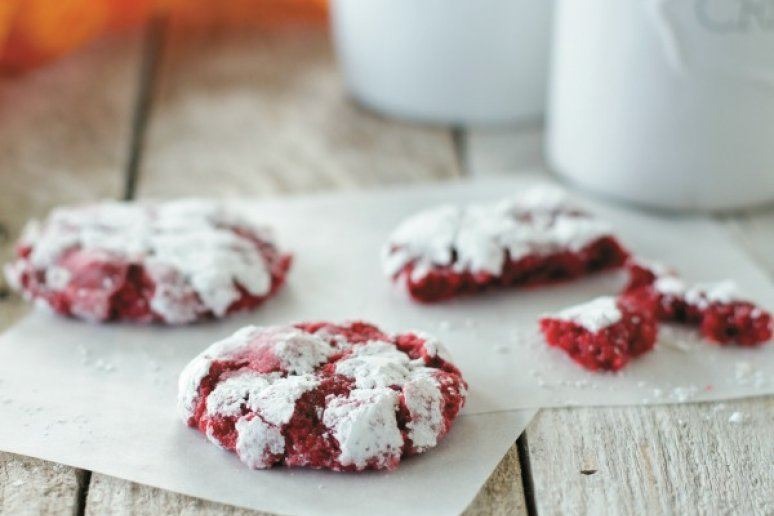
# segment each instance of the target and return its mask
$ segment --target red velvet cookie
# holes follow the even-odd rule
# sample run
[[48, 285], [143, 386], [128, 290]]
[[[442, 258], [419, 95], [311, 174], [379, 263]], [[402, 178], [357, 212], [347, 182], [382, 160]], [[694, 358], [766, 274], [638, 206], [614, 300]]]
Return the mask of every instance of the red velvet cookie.
[[589, 370], [618, 370], [624, 367], [631, 359], [651, 350], [654, 346], [657, 335], [657, 323], [650, 313], [638, 309], [612, 297], [601, 297], [584, 304], [568, 308], [555, 315], [545, 317], [540, 320], [540, 328], [548, 344], [562, 349], [575, 361]]
[[16, 248], [16, 259], [4, 268], [10, 284], [26, 296], [62, 314], [92, 321], [115, 320], [180, 324], [256, 307], [281, 288], [292, 257], [279, 251], [265, 228], [259, 227], [215, 203], [195, 200], [149, 204], [106, 202], [100, 204], [56, 209], [43, 223], [29, 222]]
[[576, 278], [590, 273], [623, 265], [628, 254], [615, 237], [608, 225], [569, 203], [562, 191], [543, 187], [529, 190], [520, 195], [493, 204], [462, 207], [447, 205], [420, 212], [401, 223], [391, 235], [383, 253], [383, 267], [386, 274], [395, 281], [404, 284], [413, 299], [425, 302], [439, 301], [461, 294], [477, 292], [491, 286], [536, 285]]
[[245, 327], [226, 339], [214, 344], [188, 364], [180, 377], [178, 403], [179, 413], [185, 423], [204, 432], [213, 443], [236, 453], [248, 467], [262, 469], [280, 465], [346, 471], [396, 468], [402, 457], [419, 453], [433, 447], [446, 435], [465, 400], [466, 384], [445, 350], [434, 338], [418, 331], [390, 336], [371, 324], [356, 322], [343, 325], [311, 323], [274, 327]]
[[750, 302], [740, 299], [736, 286], [732, 281], [726, 281], [689, 286], [674, 273], [661, 267], [637, 262], [629, 263], [630, 280], [622, 296], [629, 303], [651, 312], [661, 321], [676, 322], [697, 326], [701, 334], [707, 339], [720, 344], [734, 343], [745, 346], [756, 346], [772, 339], [772, 319], [770, 313]]

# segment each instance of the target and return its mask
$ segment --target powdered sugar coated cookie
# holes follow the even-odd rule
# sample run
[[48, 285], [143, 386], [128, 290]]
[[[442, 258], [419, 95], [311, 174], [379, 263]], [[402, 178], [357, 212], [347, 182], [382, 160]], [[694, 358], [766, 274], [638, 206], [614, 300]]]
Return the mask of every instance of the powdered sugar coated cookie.
[[573, 205], [561, 190], [549, 187], [538, 187], [495, 203], [470, 205], [465, 207], [446, 205], [426, 210], [409, 217], [394, 230], [383, 250], [382, 262], [385, 274], [397, 281], [403, 282], [412, 296], [419, 301], [437, 301], [459, 294], [474, 292], [495, 285], [531, 285], [573, 278], [595, 271], [622, 265], [628, 254], [614, 237], [610, 226]]
[[32, 221], [27, 225], [17, 246], [16, 258], [5, 270], [10, 284], [30, 298], [40, 300], [56, 312], [92, 321], [123, 320], [179, 324], [209, 317], [221, 317], [231, 312], [255, 307], [275, 292], [282, 284], [290, 264], [290, 256], [279, 252], [268, 229], [260, 226], [217, 203], [200, 200], [182, 200], [158, 203], [105, 202], [93, 205], [55, 209], [44, 222]]
[[200, 429], [217, 445], [234, 452], [251, 468], [267, 468], [277, 465], [351, 471], [370, 469], [395, 469], [403, 456], [419, 453], [435, 446], [449, 430], [465, 400], [466, 384], [441, 344], [418, 331], [392, 336], [367, 323], [356, 322], [343, 325], [319, 323], [282, 327], [248, 327], [213, 345], [189, 363], [180, 376], [178, 406], [180, 416], [189, 425]]

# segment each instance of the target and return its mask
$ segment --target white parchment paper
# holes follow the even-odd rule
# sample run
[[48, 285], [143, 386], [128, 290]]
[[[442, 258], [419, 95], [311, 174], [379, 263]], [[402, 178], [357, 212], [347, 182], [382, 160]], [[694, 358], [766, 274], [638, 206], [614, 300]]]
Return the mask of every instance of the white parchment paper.
[[[254, 318], [263, 321], [287, 321], [301, 319], [341, 319], [361, 317], [379, 322], [390, 330], [417, 328], [435, 333], [450, 349], [471, 386], [466, 412], [475, 413], [532, 407], [579, 405], [622, 405], [723, 399], [774, 393], [774, 344], [752, 349], [732, 346], [721, 347], [704, 341], [692, 330], [663, 324], [656, 350], [632, 362], [620, 373], [591, 373], [574, 364], [562, 351], [544, 345], [536, 324], [540, 316], [600, 295], [617, 293], [627, 280], [623, 272], [606, 273], [575, 282], [534, 289], [507, 289], [430, 305], [416, 304], [383, 277], [378, 258], [381, 246], [392, 229], [407, 215], [437, 203], [494, 200], [545, 180], [528, 176], [519, 177], [391, 189], [368, 195], [356, 193], [301, 198], [283, 202], [248, 204], [258, 217], [273, 221], [286, 243], [298, 253], [289, 290]], [[688, 281], [736, 280], [745, 296], [769, 309], [774, 308], [774, 289], [770, 280], [719, 225], [705, 218], [660, 217], [578, 197], [579, 202], [614, 225], [623, 242], [638, 255], [676, 267]]]
[[[446, 439], [433, 451], [404, 461], [396, 472], [345, 474], [323, 471], [277, 469], [266, 471], [248, 470], [235, 456], [212, 445], [198, 432], [183, 425], [175, 414], [176, 375], [189, 356], [201, 346], [197, 339], [173, 338], [175, 331], [142, 330], [128, 338], [111, 327], [89, 326], [37, 313], [19, 324], [0, 340], [0, 449], [50, 460], [218, 502], [285, 514], [341, 514], [345, 515], [452, 514], [461, 512], [471, 501], [505, 453], [535, 414], [535, 410], [461, 416]], [[224, 329], [202, 328], [209, 339]]]
[[[91, 325], [42, 313], [32, 314], [0, 338], [0, 449], [35, 456], [221, 502], [284, 513], [450, 513], [462, 511], [534, 413], [533, 408], [546, 406], [643, 404], [731, 398], [774, 393], [774, 346], [755, 349], [723, 348], [700, 341], [691, 331], [665, 327], [655, 351], [633, 362], [620, 374], [587, 373], [559, 351], [545, 346], [538, 336], [536, 322], [539, 315], [607, 293], [615, 293], [625, 281], [621, 273], [605, 274], [577, 282], [538, 289], [500, 291], [434, 305], [416, 305], [382, 276], [378, 250], [391, 230], [403, 217], [434, 203], [495, 199], [539, 181], [530, 177], [470, 183], [439, 184], [371, 193], [358, 192], [270, 201], [241, 201], [242, 205], [274, 226], [282, 243], [297, 255], [286, 289], [260, 310], [218, 322], [175, 328]], [[416, 328], [436, 333], [450, 350], [470, 385], [468, 404], [450, 435], [438, 449], [405, 462], [397, 472], [353, 475], [306, 471], [251, 471], [178, 421], [174, 412], [177, 376], [183, 365], [206, 346], [246, 324], [271, 324], [307, 320], [357, 319], [371, 320], [390, 332]], [[748, 296], [770, 308], [774, 305], [774, 290], [769, 280], [717, 225], [705, 220], [658, 218], [584, 200], [588, 208], [614, 223], [624, 242], [637, 253], [678, 267], [689, 280], [736, 279]]]

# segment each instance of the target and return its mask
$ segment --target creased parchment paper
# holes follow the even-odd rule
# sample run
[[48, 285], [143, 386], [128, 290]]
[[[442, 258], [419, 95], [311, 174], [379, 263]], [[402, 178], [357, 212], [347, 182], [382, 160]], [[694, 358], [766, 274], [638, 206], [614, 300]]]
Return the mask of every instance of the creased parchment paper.
[[[90, 325], [41, 313], [31, 315], [0, 338], [0, 449], [35, 456], [221, 502], [284, 513], [448, 513], [463, 510], [533, 414], [533, 410], [510, 411], [548, 406], [645, 404], [733, 398], [774, 393], [774, 346], [753, 349], [723, 348], [703, 342], [689, 330], [664, 327], [656, 351], [632, 362], [622, 374], [590, 374], [570, 361], [561, 351], [547, 348], [538, 337], [536, 321], [540, 315], [603, 294], [615, 293], [624, 283], [623, 273], [611, 273], [572, 283], [538, 289], [501, 291], [434, 305], [416, 305], [381, 275], [379, 249], [392, 228], [405, 216], [436, 203], [496, 199], [538, 182], [535, 178], [521, 177], [482, 182], [439, 184], [369, 193], [358, 192], [267, 201], [234, 201], [274, 226], [281, 243], [297, 255], [287, 287], [260, 310], [218, 322], [175, 328]], [[435, 334], [447, 345], [470, 385], [468, 404], [450, 435], [439, 448], [405, 462], [397, 472], [357, 475], [304, 471], [248, 471], [235, 457], [216, 448], [175, 418], [176, 378], [183, 365], [206, 346], [246, 324], [271, 324], [307, 320], [338, 320], [355, 318], [370, 320], [393, 332], [417, 327]], [[700, 219], [659, 218], [581, 199], [589, 209], [613, 223], [625, 244], [643, 257], [656, 258], [679, 269], [688, 280], [735, 279], [749, 297], [770, 308], [774, 305], [773, 289], [769, 280], [716, 224]]]

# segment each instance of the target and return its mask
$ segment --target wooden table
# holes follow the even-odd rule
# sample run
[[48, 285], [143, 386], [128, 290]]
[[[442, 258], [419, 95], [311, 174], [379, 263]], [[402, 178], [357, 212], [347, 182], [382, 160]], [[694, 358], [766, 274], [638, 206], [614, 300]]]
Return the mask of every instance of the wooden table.
[[[305, 191], [363, 187], [490, 173], [513, 173], [526, 167], [542, 167], [540, 126], [491, 132], [420, 127], [384, 119], [362, 110], [346, 99], [325, 33], [312, 32], [263, 35], [236, 32], [196, 31], [158, 22], [144, 31], [102, 42], [64, 60], [20, 78], [0, 81], [0, 259], [8, 259], [11, 243], [28, 217], [41, 216], [56, 204], [105, 198], [143, 198], [155, 196], [270, 196]], [[573, 408], [543, 410], [513, 446], [469, 509], [469, 514], [580, 513], [641, 514], [774, 514], [774, 397], [728, 403], [626, 408]], [[52, 463], [0, 452], [0, 510], [4, 513], [243, 513], [247, 512]], [[731, 215], [720, 220], [761, 265], [774, 272], [774, 212]], [[0, 326], [7, 327], [28, 311], [19, 298], [4, 288], [0, 296]], [[731, 411], [741, 411], [749, 417], [743, 426], [727, 422]]]

